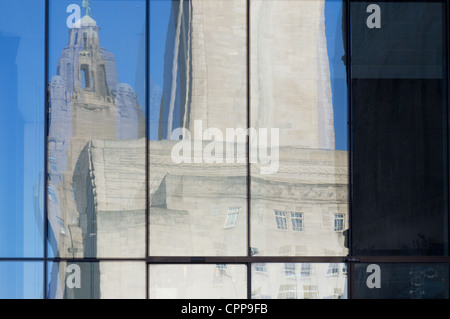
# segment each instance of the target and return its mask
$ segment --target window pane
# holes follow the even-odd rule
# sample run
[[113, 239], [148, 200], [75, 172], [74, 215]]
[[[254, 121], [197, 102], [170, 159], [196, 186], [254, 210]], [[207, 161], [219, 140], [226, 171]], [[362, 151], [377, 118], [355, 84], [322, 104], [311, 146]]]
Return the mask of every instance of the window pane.
[[149, 294], [151, 299], [241, 299], [246, 298], [247, 281], [246, 276], [246, 266], [242, 265], [219, 264], [215, 265], [150, 265]]
[[252, 299], [340, 299], [347, 298], [347, 277], [346, 264], [336, 263], [332, 264], [324, 263], [268, 263], [262, 272], [253, 263], [252, 272]]
[[445, 2], [403, 2], [383, 2], [373, 9], [372, 18], [376, 20], [377, 12], [381, 12], [381, 28], [368, 28], [366, 24], [367, 8], [371, 2], [353, 2], [351, 8], [352, 42], [352, 81], [353, 97], [352, 102], [353, 176], [352, 235], [353, 255], [438, 255], [447, 254], [448, 213], [447, 110], [447, 83], [445, 55]]
[[336, 212], [348, 217], [348, 171], [346, 71], [343, 59], [344, 53], [343, 23], [342, 19], [343, 1], [339, 0], [251, 0], [251, 35], [251, 117], [250, 122], [255, 134], [251, 146], [251, 246], [257, 249], [261, 255], [347, 255], [344, 232], [336, 234], [332, 220]]
[[0, 299], [42, 299], [44, 294], [43, 292], [44, 284], [43, 276], [44, 272], [43, 267], [43, 262], [16, 262], [2, 261], [0, 264]]
[[0, 237], [0, 257], [43, 257], [44, 233], [43, 201], [44, 197], [44, 134], [45, 102], [44, 38], [45, 32], [44, 1], [19, 0], [4, 2], [0, 11], [0, 168]]
[[115, 262], [103, 262], [52, 262], [48, 264], [48, 299], [144, 299], [146, 286], [145, 281], [146, 271], [144, 262], [129, 262], [125, 261]]
[[149, 181], [150, 211], [149, 240], [150, 254], [155, 256], [222, 255], [246, 255], [247, 251], [247, 117], [246, 94], [246, 2], [239, 0], [201, 1], [150, 1], [150, 87], [151, 100], [150, 104]]
[[48, 145], [48, 196], [50, 256], [75, 257], [143, 257], [145, 253], [145, 103], [145, 12], [146, 4], [145, 0], [125, 1], [100, 1], [91, 2], [91, 7], [82, 8], [71, 1], [50, 1], [50, 30], [49, 35], [50, 57], [49, 74], [51, 79], [49, 87], [50, 103], [50, 119]]
[[355, 264], [354, 285], [354, 297], [360, 299], [449, 299], [449, 269], [448, 264], [419, 264], [381, 263], [379, 264]]

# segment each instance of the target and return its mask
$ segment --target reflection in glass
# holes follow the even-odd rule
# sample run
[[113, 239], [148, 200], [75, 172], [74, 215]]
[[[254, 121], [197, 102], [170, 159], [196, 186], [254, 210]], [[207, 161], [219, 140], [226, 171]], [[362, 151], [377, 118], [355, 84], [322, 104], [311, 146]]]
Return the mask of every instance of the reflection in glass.
[[43, 290], [44, 286], [43, 275], [44, 274], [43, 267], [43, 262], [16, 262], [2, 261], [0, 264], [0, 299], [43, 299]]
[[104, 262], [52, 262], [48, 264], [48, 299], [141, 299], [145, 298], [145, 278], [146, 266], [144, 262], [129, 262], [125, 261], [115, 262], [106, 261]]
[[449, 269], [448, 264], [428, 264], [424, 263], [408, 264], [392, 263], [362, 264], [355, 264], [354, 271], [354, 297], [360, 299], [449, 299], [449, 293], [448, 288], [449, 280]]
[[[0, 15], [0, 168], [0, 257], [43, 257], [44, 251], [44, 218], [43, 214], [44, 190], [44, 130], [45, 109], [44, 58], [44, 24], [44, 1], [18, 0], [16, 1], [2, 1]], [[17, 19], [19, 14], [26, 18]]]
[[150, 72], [152, 79], [150, 83], [150, 109], [149, 176], [150, 214], [149, 237], [150, 254], [154, 256], [163, 255], [175, 256], [198, 255], [247, 255], [247, 163], [246, 50], [246, 2], [239, 0], [202, 1], [150, 1]]
[[48, 156], [48, 201], [50, 256], [73, 257], [142, 257], [145, 253], [145, 122], [144, 118], [145, 92], [145, 75], [142, 71], [145, 61], [145, 1], [98, 1], [92, 3], [79, 18], [65, 12], [74, 1], [50, 1], [50, 27], [49, 38], [50, 54], [49, 113]]
[[252, 299], [340, 299], [347, 298], [347, 273], [346, 264], [337, 263], [256, 263], [252, 265]]
[[346, 71], [343, 61], [344, 49], [342, 14], [343, 3], [339, 0], [304, 0], [300, 1], [280, 0], [252, 0], [250, 17], [251, 31], [251, 126], [255, 133], [251, 147], [251, 201], [251, 246], [258, 255], [347, 255], [347, 249], [344, 245], [348, 216], [347, 122]]
[[149, 295], [151, 299], [241, 299], [246, 298], [246, 291], [247, 287], [246, 276], [246, 266], [242, 265], [219, 264], [207, 265], [149, 265]]
[[421, 2], [383, 2], [378, 6], [384, 18], [380, 29], [369, 29], [364, 20], [359, 17], [367, 15], [366, 10], [370, 2], [355, 1], [351, 3], [352, 47], [352, 114], [353, 146], [352, 243], [353, 255], [448, 255], [448, 195], [447, 86], [446, 41], [444, 17], [445, 11], [445, 1]]

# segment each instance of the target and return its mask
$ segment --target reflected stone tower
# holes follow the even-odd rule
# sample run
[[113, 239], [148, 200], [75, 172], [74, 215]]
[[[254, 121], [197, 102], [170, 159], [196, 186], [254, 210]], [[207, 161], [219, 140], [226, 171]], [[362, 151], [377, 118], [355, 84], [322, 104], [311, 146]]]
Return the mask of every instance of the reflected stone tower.
[[[280, 146], [296, 146], [306, 148], [335, 149], [334, 120], [324, 14], [325, 0], [302, 0], [298, 1], [282, 0], [252, 0], [250, 22], [250, 74], [251, 88], [251, 128], [280, 128]], [[219, 1], [192, 0], [188, 1], [173, 1], [166, 46], [164, 90], [160, 116], [160, 139], [170, 139], [171, 132], [177, 128], [186, 128], [192, 131], [196, 120], [201, 120], [204, 127], [217, 128], [223, 131], [227, 128], [247, 128], [246, 87], [247, 55], [247, 31], [244, 22], [246, 18], [246, 2], [238, 0]]]
[[49, 198], [49, 218], [53, 234], [51, 241], [55, 254], [73, 256], [95, 256], [95, 249], [91, 249], [92, 233], [96, 231], [90, 228], [94, 223], [88, 220], [81, 207], [89, 204], [76, 202], [85, 190], [77, 190], [76, 180], [81, 179], [79, 157], [83, 150], [92, 139], [114, 140], [119, 139], [137, 139], [145, 136], [145, 121], [134, 90], [129, 84], [119, 83], [114, 55], [100, 46], [99, 35], [100, 28], [90, 16], [85, 15], [70, 29], [68, 46], [64, 48], [57, 65], [57, 74], [51, 80], [49, 86], [50, 116], [48, 152], [49, 178], [48, 182]]

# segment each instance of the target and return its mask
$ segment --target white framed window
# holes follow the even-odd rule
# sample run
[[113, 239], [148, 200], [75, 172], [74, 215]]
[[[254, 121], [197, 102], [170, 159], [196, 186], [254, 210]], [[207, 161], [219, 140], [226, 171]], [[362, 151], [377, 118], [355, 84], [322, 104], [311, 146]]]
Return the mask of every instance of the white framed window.
[[301, 266], [301, 271], [300, 276], [303, 277], [309, 277], [311, 274], [311, 263], [302, 263]]
[[64, 235], [66, 235], [65, 225], [64, 224], [64, 220], [62, 218], [58, 217], [57, 216], [57, 220], [60, 228], [60, 233]]
[[283, 284], [279, 286], [278, 299], [297, 299], [297, 290], [296, 285], [289, 285]]
[[318, 299], [319, 294], [318, 293], [318, 287], [314, 285], [304, 285], [303, 288], [304, 295], [304, 299]]
[[285, 275], [288, 276], [295, 276], [296, 274], [296, 264], [294, 263], [285, 263]]
[[341, 270], [343, 275], [346, 275], [347, 273], [347, 264], [344, 263], [342, 266], [342, 270]]
[[329, 268], [328, 266], [327, 276], [337, 276], [339, 273], [339, 264], [337, 263], [330, 263]]
[[232, 228], [236, 226], [237, 224], [241, 209], [240, 207], [229, 207], [228, 210], [227, 214], [224, 228]]
[[294, 231], [303, 231], [304, 224], [303, 217], [303, 213], [297, 212], [291, 212], [290, 214], [291, 220], [291, 224], [293, 232]]
[[340, 213], [335, 213], [334, 216], [334, 231], [336, 232], [340, 232], [344, 231], [344, 221], [345, 215]]
[[287, 215], [285, 211], [282, 211], [276, 210], [274, 211], [277, 228], [277, 229], [282, 230], [286, 230], [288, 229], [287, 224]]
[[49, 164], [50, 168], [50, 170], [57, 172], [55, 171], [57, 171], [56, 158], [51, 156], [49, 156], [48, 159]]
[[251, 256], [258, 255], [259, 253], [259, 248], [255, 247], [251, 247], [250, 249], [251, 253]]
[[267, 273], [267, 270], [266, 263], [253, 263], [254, 271], [256, 272]]
[[58, 199], [56, 194], [57, 194], [55, 189], [51, 186], [47, 186], [48, 194], [49, 199], [57, 203], [58, 203]]
[[225, 264], [216, 264], [213, 283], [216, 284], [221, 284], [224, 276], [226, 273], [227, 269], [227, 265]]
[[304, 230], [304, 217], [303, 213], [300, 212], [290, 211], [274, 210], [274, 212], [276, 224], [277, 229], [282, 230], [286, 230], [291, 229], [292, 231], [296, 231], [300, 232]]

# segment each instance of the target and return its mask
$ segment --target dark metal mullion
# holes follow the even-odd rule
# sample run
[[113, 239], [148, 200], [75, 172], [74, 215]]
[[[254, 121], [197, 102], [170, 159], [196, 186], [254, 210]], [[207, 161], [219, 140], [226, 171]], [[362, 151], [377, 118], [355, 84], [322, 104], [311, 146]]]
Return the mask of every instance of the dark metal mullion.
[[446, 130], [446, 143], [444, 152], [446, 156], [445, 162], [447, 175], [446, 185], [447, 189], [447, 195], [446, 208], [444, 212], [446, 220], [445, 226], [446, 228], [446, 240], [447, 240], [445, 253], [448, 257], [450, 254], [449, 248], [450, 240], [450, 220], [449, 216], [450, 198], [450, 165], [449, 161], [450, 155], [449, 153], [450, 149], [450, 138], [449, 140], [450, 133], [449, 128], [450, 118], [448, 109], [450, 104], [450, 89], [449, 85], [450, 73], [449, 63], [450, 59], [450, 44], [448, 38], [450, 34], [450, 26], [449, 22], [450, 16], [450, 0], [445, 1], [446, 8], [445, 9], [444, 19], [445, 31], [443, 35], [443, 41], [445, 41], [445, 45], [446, 51], [444, 55], [444, 61], [446, 69], [446, 78], [444, 82], [446, 89], [446, 104], [444, 108], [446, 113], [446, 117], [444, 117], [447, 121], [445, 126]]
[[[145, 68], [146, 108], [146, 130], [145, 171], [145, 193], [146, 191], [145, 198], [146, 198], [145, 203], [145, 233], [145, 255], [147, 258], [150, 254], [149, 249], [149, 205], [150, 201], [149, 194], [149, 180], [150, 176], [149, 167], [149, 150], [150, 114], [149, 105], [150, 89], [149, 85], [150, 85], [149, 79], [150, 75], [149, 67], [150, 51], [149, 31], [150, 27], [149, 18], [150, 20], [150, 5], [149, 0], [146, 0], [146, 4], [145, 39], [145, 54], [146, 58], [145, 61]], [[145, 293], [146, 299], [149, 299], [149, 267], [147, 262], [145, 266], [146, 268], [145, 272], [146, 276], [145, 280], [146, 284], [145, 285], [146, 289]]]
[[[349, 253], [351, 257], [353, 253], [352, 244], [352, 88], [351, 65], [351, 21], [350, 0], [344, 0], [345, 2], [345, 20], [345, 26], [346, 34], [344, 39], [346, 47], [345, 62], [346, 60], [347, 94], [347, 106], [348, 140], [348, 236], [347, 240]], [[349, 300], [353, 298], [353, 263], [351, 262], [347, 265], [348, 273], [347, 277], [348, 295]]]
[[[247, 137], [247, 245], [248, 247], [247, 252], [247, 256], [251, 256], [251, 170], [250, 157], [251, 153], [250, 138], [251, 116], [251, 75], [250, 70], [251, 54], [250, 47], [251, 43], [250, 38], [250, 20], [251, 0], [247, 0], [246, 13], [246, 25], [247, 31], [246, 35], [247, 47], [246, 57], [247, 59], [246, 63], [247, 67], [246, 69], [247, 85], [247, 132], [248, 132]], [[247, 265], [247, 299], [251, 299], [251, 285], [252, 277], [251, 268], [252, 264], [249, 262]]]
[[48, 249], [47, 245], [48, 231], [48, 189], [47, 185], [48, 181], [48, 167], [47, 163], [48, 157], [48, 143], [49, 121], [49, 93], [48, 89], [49, 81], [49, 20], [49, 0], [45, 0], [45, 11], [44, 15], [45, 21], [45, 32], [44, 37], [45, 41], [44, 56], [45, 54], [44, 68], [45, 68], [44, 72], [45, 108], [44, 131], [44, 139], [45, 137], [44, 146], [44, 169], [43, 184], [44, 188], [43, 192], [44, 198], [43, 216], [44, 224], [44, 234], [43, 238], [44, 250], [44, 264], [43, 268], [44, 272], [43, 281], [43, 299], [48, 299], [47, 284], [48, 279], [47, 276], [47, 269]]
[[450, 264], [450, 256], [431, 256], [423, 255], [421, 256], [355, 256], [351, 257], [335, 256], [260, 256], [256, 257], [248, 256], [215, 256], [203, 257], [181, 256], [153, 256], [145, 258], [99, 258], [93, 257], [85, 258], [59, 257], [53, 258], [45, 257], [4, 257], [0, 258], [0, 262], [14, 261], [21, 262], [41, 262], [45, 261], [54, 262], [136, 262], [159, 263], [175, 263], [210, 264], [216, 263], [221, 264], [225, 263], [234, 264], [261, 263], [282, 263], [286, 262], [301, 263], [375, 263], [397, 263], [401, 264], [414, 263], [427, 263], [431, 264], [438, 263], [443, 263]]
[[327, 263], [331, 262], [336, 263], [342, 263], [345, 257], [339, 256], [319, 256], [315, 257], [291, 256], [262, 256], [256, 257], [246, 256], [224, 256], [220, 257], [218, 256], [202, 257], [180, 256], [176, 257], [158, 256], [152, 256], [147, 259], [147, 263], [176, 263], [181, 264], [185, 263], [206, 264], [215, 264], [213, 263], [221, 264], [225, 263], [230, 264], [241, 264], [264, 263], [283, 263], [287, 262], [298, 263]]
[[347, 265], [347, 299], [354, 299], [354, 277], [353, 279], [354, 273], [354, 267], [355, 263], [353, 262], [349, 262]]
[[[450, 59], [450, 45], [448, 37], [450, 34], [450, 0], [447, 0], [445, 4], [446, 6], [444, 21], [445, 29], [444, 39], [446, 48], [445, 57], [446, 77], [445, 81], [447, 98], [445, 110], [447, 111], [446, 134], [447, 141], [445, 153], [447, 157], [445, 162], [447, 170], [447, 208], [445, 212], [445, 216], [447, 219], [445, 225], [447, 232], [446, 241], [447, 239], [447, 248], [445, 253], [448, 257], [450, 254], [449, 248], [450, 240], [450, 220], [449, 216], [450, 198], [450, 166], [449, 157], [450, 146], [449, 135], [450, 137], [449, 130], [450, 118], [448, 109], [450, 104], [450, 89], [449, 85], [450, 73], [449, 63]], [[447, 287], [447, 292], [450, 297], [450, 287]], [[450, 277], [450, 268], [447, 273]]]

